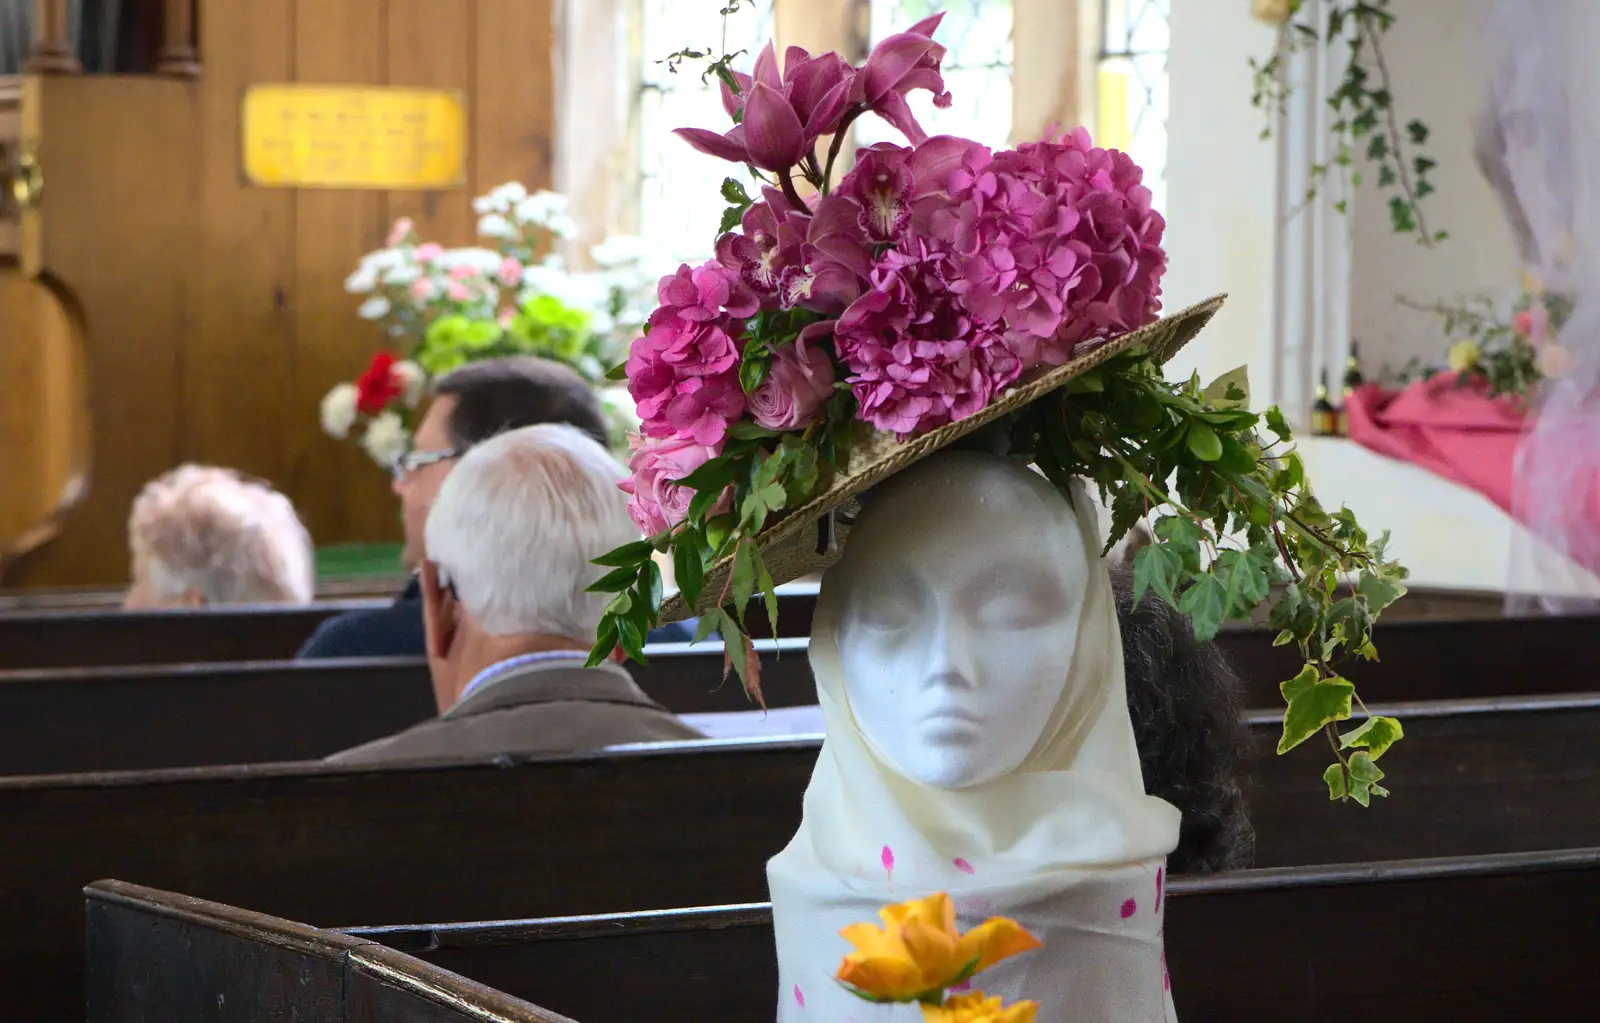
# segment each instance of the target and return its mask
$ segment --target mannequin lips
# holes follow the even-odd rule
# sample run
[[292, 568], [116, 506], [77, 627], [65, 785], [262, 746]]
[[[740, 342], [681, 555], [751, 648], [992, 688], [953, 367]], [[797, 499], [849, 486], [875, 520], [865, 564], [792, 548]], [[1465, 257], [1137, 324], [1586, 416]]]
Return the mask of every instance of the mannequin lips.
[[984, 722], [980, 715], [963, 707], [951, 705], [947, 705], [936, 708], [922, 717], [920, 724], [925, 728], [940, 730], [959, 730], [965, 727], [979, 726]]

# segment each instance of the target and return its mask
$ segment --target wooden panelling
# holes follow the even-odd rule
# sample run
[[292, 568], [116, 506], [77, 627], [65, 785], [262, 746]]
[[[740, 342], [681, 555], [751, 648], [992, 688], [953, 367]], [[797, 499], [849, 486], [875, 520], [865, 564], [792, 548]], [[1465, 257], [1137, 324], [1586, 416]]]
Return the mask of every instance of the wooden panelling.
[[553, 176], [552, 142], [556, 133], [555, 118], [554, 41], [551, 3], [546, 0], [478, 0], [474, 43], [475, 102], [469, 112], [473, 126], [473, 178], [475, 195], [514, 179], [533, 189], [551, 187]]
[[[180, 353], [194, 285], [186, 258], [195, 248], [196, 225], [193, 210], [197, 192], [196, 95], [193, 85], [160, 79], [78, 76], [27, 80], [23, 128], [37, 133], [45, 187], [43, 207], [24, 221], [24, 262], [38, 262], [83, 311], [87, 336], [93, 442], [88, 493], [82, 505], [67, 518], [60, 536], [20, 560], [6, 578], [8, 586], [113, 580], [124, 577], [127, 565], [125, 521], [130, 503], [144, 482], [173, 465], [179, 456], [179, 422], [174, 413], [187, 387], [181, 383]], [[8, 395], [23, 382], [6, 378], [3, 385]], [[253, 424], [222, 418], [247, 433]]]
[[[50, 586], [118, 582], [126, 578], [125, 517], [142, 483], [185, 459], [223, 464], [265, 477], [289, 493], [318, 543], [389, 540], [400, 535], [395, 503], [383, 474], [351, 446], [322, 435], [316, 404], [332, 384], [353, 378], [385, 339], [354, 315], [359, 301], [341, 286], [361, 255], [380, 245], [393, 218], [411, 215], [423, 237], [456, 247], [475, 241], [474, 191], [517, 178], [532, 188], [550, 186], [554, 111], [551, 0], [199, 0], [203, 77], [195, 82], [97, 76], [36, 82], [32, 114], [7, 116], [7, 124], [32, 118], [45, 136], [46, 213], [0, 233], [0, 246], [17, 251], [27, 273], [49, 271], [81, 304], [86, 317], [96, 433], [90, 496], [61, 537], [19, 563], [7, 585]], [[326, 191], [258, 188], [245, 185], [240, 169], [240, 103], [248, 84], [294, 82], [434, 87], [460, 91], [468, 114], [467, 178], [459, 188], [425, 192]]]
[[208, 3], [200, 23], [201, 51], [208, 56], [200, 99], [201, 148], [199, 235], [188, 272], [195, 285], [192, 326], [184, 345], [179, 432], [182, 458], [225, 465], [277, 481], [282, 478], [285, 429], [294, 364], [294, 190], [243, 188], [240, 166], [240, 116], [242, 91], [251, 83], [294, 79], [294, 0], [254, 0], [250, 3]]
[[[295, 193], [293, 383], [285, 431], [286, 473], [282, 483], [296, 503], [311, 534], [318, 538], [398, 539], [399, 522], [387, 479], [355, 445], [334, 442], [318, 429], [320, 399], [335, 382], [353, 378], [380, 342], [379, 332], [356, 315], [358, 299], [344, 291], [343, 282], [361, 254], [381, 246], [387, 232], [387, 210], [384, 192], [306, 189]], [[309, 83], [383, 82], [386, 74], [387, 0], [297, 0], [295, 22], [296, 78]]]
[[[467, 137], [474, 140], [481, 107], [475, 95], [475, 27], [478, 3], [438, 3], [434, 0], [387, 0], [387, 79], [389, 85], [460, 89], [463, 95], [468, 121]], [[405, 216], [412, 218], [421, 236], [448, 246], [469, 244], [474, 240], [476, 219], [469, 202], [476, 158], [469, 144], [467, 158], [467, 183], [458, 189], [438, 191], [393, 192], [388, 195], [389, 220]]]

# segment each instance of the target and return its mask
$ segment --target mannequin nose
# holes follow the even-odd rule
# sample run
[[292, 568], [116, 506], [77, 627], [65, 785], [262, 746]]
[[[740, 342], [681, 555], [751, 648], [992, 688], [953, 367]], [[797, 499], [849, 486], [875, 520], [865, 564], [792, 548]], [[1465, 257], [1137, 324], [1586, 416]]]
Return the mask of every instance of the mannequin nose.
[[929, 687], [960, 689], [970, 689], [973, 685], [974, 674], [970, 658], [970, 642], [963, 629], [952, 625], [941, 618], [931, 638], [930, 651], [924, 683]]

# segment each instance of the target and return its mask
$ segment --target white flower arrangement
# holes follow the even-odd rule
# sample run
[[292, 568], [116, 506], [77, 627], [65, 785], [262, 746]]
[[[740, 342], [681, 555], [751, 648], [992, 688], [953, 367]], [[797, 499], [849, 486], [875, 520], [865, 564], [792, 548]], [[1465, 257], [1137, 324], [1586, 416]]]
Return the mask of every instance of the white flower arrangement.
[[619, 358], [655, 305], [655, 281], [676, 266], [650, 265], [650, 253], [641, 239], [609, 237], [590, 252], [598, 271], [572, 272], [553, 249], [579, 232], [564, 196], [547, 190], [530, 193], [521, 183], [509, 182], [474, 200], [478, 235], [488, 244], [450, 249], [420, 239], [410, 217], [395, 221], [383, 248], [365, 255], [344, 282], [347, 292], [362, 297], [357, 313], [405, 348], [406, 360], [382, 352], [356, 384], [338, 384], [321, 402], [323, 430], [340, 440], [350, 438], [358, 423], [366, 423], [358, 443], [377, 461], [387, 466], [408, 441], [412, 415], [431, 378], [470, 360], [524, 352], [565, 361], [597, 386], [620, 432], [629, 419], [626, 393], [606, 387], [601, 375]]

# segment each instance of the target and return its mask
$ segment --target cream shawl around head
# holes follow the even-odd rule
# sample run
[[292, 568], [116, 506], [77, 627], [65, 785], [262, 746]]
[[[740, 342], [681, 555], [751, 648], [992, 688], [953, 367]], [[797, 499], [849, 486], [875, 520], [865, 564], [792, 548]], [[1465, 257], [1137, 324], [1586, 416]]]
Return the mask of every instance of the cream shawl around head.
[[1174, 1020], [1162, 949], [1164, 858], [1177, 845], [1179, 814], [1170, 804], [1145, 794], [1126, 700], [1119, 630], [1107, 568], [1092, 552], [1098, 548], [1092, 505], [1079, 491], [1072, 502], [1090, 562], [1073, 663], [1044, 732], [1020, 768], [993, 781], [958, 790], [921, 785], [896, 772], [875, 750], [852, 715], [835, 634], [841, 599], [825, 576], [813, 625], [810, 654], [827, 735], [804, 800], [804, 820], [793, 841], [768, 864], [780, 973], [778, 1021], [918, 1021], [918, 1007], [869, 1004], [832, 980], [849, 945], [837, 933], [848, 924], [876, 920], [879, 907], [945, 890], [952, 895], [963, 930], [993, 915], [1013, 916], [1045, 944], [979, 975], [972, 986], [1011, 1001], [1027, 998], [1040, 1003], [1039, 1023], [1115, 1023]]

